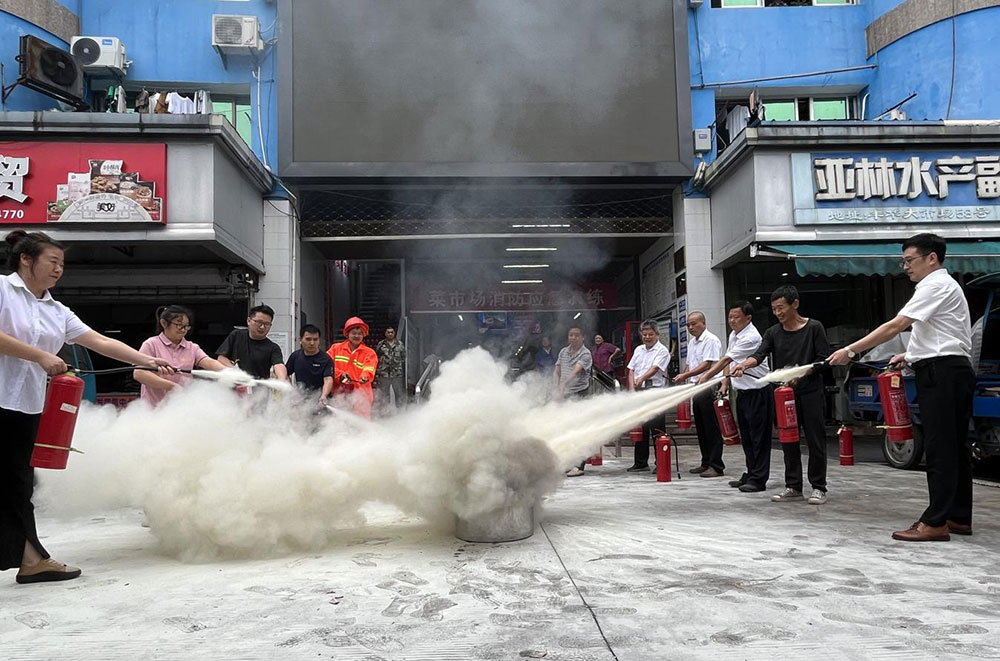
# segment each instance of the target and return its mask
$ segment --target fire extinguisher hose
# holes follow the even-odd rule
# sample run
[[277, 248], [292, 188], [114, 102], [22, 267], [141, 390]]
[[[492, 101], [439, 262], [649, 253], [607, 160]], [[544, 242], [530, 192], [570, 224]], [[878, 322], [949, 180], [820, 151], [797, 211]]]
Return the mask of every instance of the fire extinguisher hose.
[[40, 443], [35, 442], [34, 446], [42, 448], [56, 450], [79, 453], [84, 455], [83, 451], [76, 448], [60, 446], [56, 445]]

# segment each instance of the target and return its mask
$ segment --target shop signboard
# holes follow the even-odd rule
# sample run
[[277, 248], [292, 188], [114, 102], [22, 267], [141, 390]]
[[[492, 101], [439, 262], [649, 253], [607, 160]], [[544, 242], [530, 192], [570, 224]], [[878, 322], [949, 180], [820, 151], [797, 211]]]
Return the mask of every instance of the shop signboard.
[[410, 311], [416, 313], [451, 312], [529, 311], [566, 311], [594, 309], [614, 309], [618, 308], [617, 293], [613, 284], [594, 283], [573, 287], [553, 287], [540, 284], [483, 286], [421, 287], [414, 292]]
[[846, 223], [861, 224], [910, 223], [968, 223], [1000, 221], [1000, 152], [972, 151], [884, 152], [792, 154], [792, 167], [795, 225]]
[[0, 224], [80, 223], [166, 223], [166, 144], [58, 142], [0, 142]]

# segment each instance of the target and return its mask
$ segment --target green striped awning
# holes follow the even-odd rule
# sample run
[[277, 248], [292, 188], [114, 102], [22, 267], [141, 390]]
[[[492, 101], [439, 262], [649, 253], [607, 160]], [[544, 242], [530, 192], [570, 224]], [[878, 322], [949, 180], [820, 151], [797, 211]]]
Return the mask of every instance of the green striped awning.
[[[797, 273], [802, 276], [872, 275], [889, 275], [902, 273], [899, 264], [902, 252], [902, 242], [847, 243], [769, 243], [766, 248], [786, 255], [795, 262]], [[955, 241], [948, 241], [944, 266], [953, 273], [983, 274], [1000, 271], [1000, 241]]]

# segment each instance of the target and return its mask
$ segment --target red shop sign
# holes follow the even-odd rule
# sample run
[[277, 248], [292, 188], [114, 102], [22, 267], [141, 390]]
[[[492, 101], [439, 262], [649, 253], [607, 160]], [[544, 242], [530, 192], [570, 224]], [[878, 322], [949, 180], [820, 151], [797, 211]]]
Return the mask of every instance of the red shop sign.
[[166, 144], [50, 142], [0, 142], [0, 224], [32, 224], [58, 222], [89, 223], [166, 223]]
[[411, 312], [535, 311], [567, 311], [589, 309], [616, 309], [618, 304], [616, 286], [605, 283], [588, 283], [576, 286], [550, 287], [542, 285], [512, 286], [470, 286], [434, 287], [426, 286], [415, 289]]

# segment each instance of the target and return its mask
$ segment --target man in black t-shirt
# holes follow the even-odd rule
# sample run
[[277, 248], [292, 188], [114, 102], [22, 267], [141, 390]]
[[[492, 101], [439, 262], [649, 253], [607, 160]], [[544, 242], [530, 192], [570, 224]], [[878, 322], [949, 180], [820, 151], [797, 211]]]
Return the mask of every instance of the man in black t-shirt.
[[267, 338], [272, 324], [274, 313], [270, 306], [260, 305], [251, 309], [247, 321], [248, 329], [236, 329], [231, 332], [217, 350], [218, 360], [227, 367], [238, 367], [255, 378], [264, 379], [271, 378], [272, 367], [276, 378], [287, 381], [288, 375], [284, 364], [280, 347]]
[[307, 323], [300, 331], [300, 349], [293, 352], [289, 357], [285, 365], [289, 375], [293, 377], [296, 385], [312, 393], [320, 392], [320, 401], [323, 405], [331, 395], [334, 384], [334, 363], [328, 354], [320, 351], [320, 328]]
[[[772, 357], [771, 365], [773, 369], [812, 364], [824, 361], [831, 353], [824, 326], [818, 320], [802, 317], [799, 313], [799, 295], [795, 287], [786, 285], [775, 290], [771, 297], [772, 311], [779, 321], [764, 332], [759, 349], [732, 370], [732, 376], [742, 376], [744, 370], [757, 366], [768, 356]], [[788, 384], [795, 392], [795, 401], [799, 423], [806, 439], [809, 452], [808, 477], [812, 490], [807, 502], [817, 506], [827, 501], [827, 471], [825, 421], [825, 402], [823, 378], [819, 372], [830, 368], [825, 365]], [[782, 444], [785, 467], [785, 489], [771, 498], [775, 503], [803, 499], [803, 484], [801, 450], [799, 442]]]

